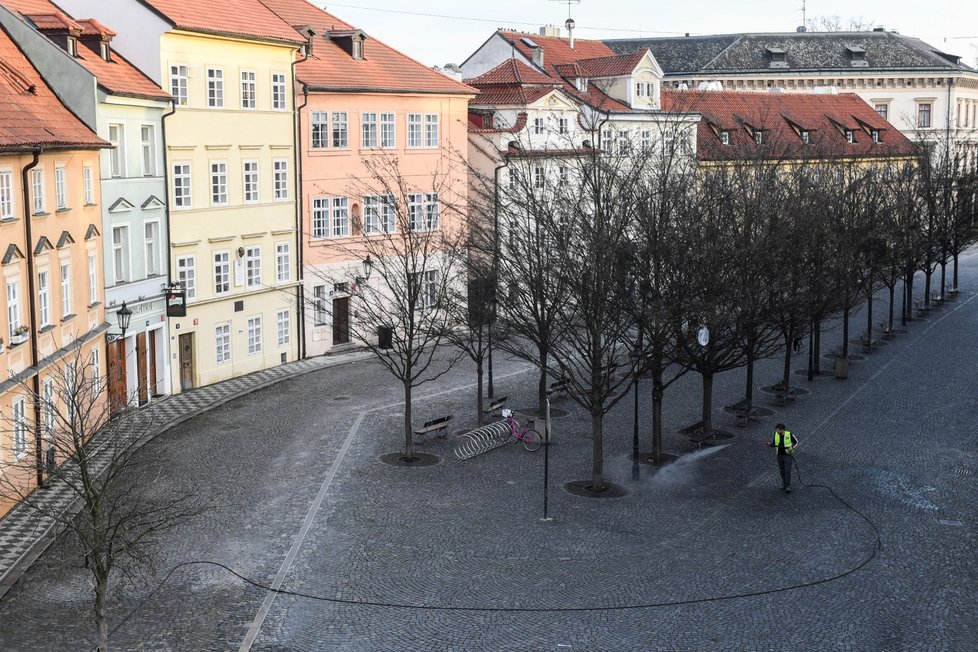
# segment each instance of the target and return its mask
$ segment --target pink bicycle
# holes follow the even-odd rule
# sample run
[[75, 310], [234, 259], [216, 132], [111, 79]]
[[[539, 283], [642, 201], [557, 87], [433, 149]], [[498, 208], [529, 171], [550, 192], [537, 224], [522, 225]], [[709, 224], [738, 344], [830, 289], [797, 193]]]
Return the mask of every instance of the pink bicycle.
[[518, 440], [522, 442], [526, 450], [533, 452], [539, 449], [541, 445], [542, 439], [541, 435], [535, 430], [529, 427], [529, 422], [522, 424], [513, 416], [513, 411], [509, 409], [503, 409], [501, 413], [510, 429], [510, 437], [508, 441]]

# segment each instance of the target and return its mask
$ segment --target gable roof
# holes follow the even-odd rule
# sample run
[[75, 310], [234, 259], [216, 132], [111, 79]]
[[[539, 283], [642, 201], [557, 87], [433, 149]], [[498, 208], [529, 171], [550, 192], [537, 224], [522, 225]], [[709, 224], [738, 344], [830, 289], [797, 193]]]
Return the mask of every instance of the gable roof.
[[30, 62], [21, 52], [5, 30], [0, 27], [0, 149], [27, 149], [40, 146], [62, 149], [91, 149], [110, 146], [107, 142], [101, 139], [65, 106], [60, 101]]
[[466, 84], [479, 87], [520, 84], [533, 85], [560, 86], [561, 83], [516, 59], [511, 58], [479, 76], [464, 80]]
[[[165, 101], [170, 99], [170, 95], [163, 91], [159, 86], [127, 60], [110, 48], [112, 61], [106, 61], [100, 55], [79, 42], [74, 59], [96, 76], [98, 86], [110, 94]], [[116, 34], [94, 19], [76, 20], [65, 14], [51, 0], [0, 0], [0, 3], [29, 21], [41, 32], [52, 30], [58, 31], [69, 29], [83, 36], [96, 36], [110, 38]]]
[[303, 42], [302, 37], [288, 24], [271, 11], [259, 0], [137, 0], [169, 22], [173, 27], [184, 30], [256, 40], [299, 44]]
[[320, 33], [313, 37], [312, 53], [295, 67], [298, 80], [314, 90], [364, 91], [465, 94], [474, 94], [473, 90], [445, 75], [429, 68], [378, 40], [368, 37], [363, 43], [363, 59], [355, 60], [332, 37], [350, 36], [360, 31], [349, 24], [304, 0], [261, 0], [262, 4], [281, 21], [298, 30], [308, 26]]
[[864, 32], [824, 32], [746, 33], [689, 37], [669, 37], [605, 40], [605, 44], [614, 51], [621, 54], [649, 48], [667, 75], [702, 73], [729, 74], [771, 71], [768, 50], [784, 50], [786, 66], [777, 70], [809, 71], [854, 70], [852, 53], [864, 51], [865, 64], [857, 68], [862, 71], [869, 70], [974, 71], [957, 57], [946, 53], [918, 39], [886, 31]]
[[580, 60], [575, 62], [592, 77], [614, 77], [630, 75], [646, 55], [646, 50], [638, 50], [633, 53], [621, 55], [616, 55]]
[[[784, 159], [819, 158], [849, 158], [911, 156], [914, 152], [913, 144], [897, 129], [880, 117], [873, 108], [855, 94], [819, 94], [716, 91], [670, 91], [662, 93], [663, 107], [667, 110], [696, 112], [702, 115], [697, 134], [697, 155], [700, 160]], [[730, 145], [724, 145], [717, 134], [717, 130], [729, 132]], [[758, 145], [754, 139], [753, 131], [763, 131], [763, 144]], [[880, 133], [882, 142], [875, 144], [870, 136], [873, 129]], [[844, 133], [846, 129], [853, 131], [856, 142], [848, 143]], [[809, 132], [810, 144], [804, 144], [800, 130]]]

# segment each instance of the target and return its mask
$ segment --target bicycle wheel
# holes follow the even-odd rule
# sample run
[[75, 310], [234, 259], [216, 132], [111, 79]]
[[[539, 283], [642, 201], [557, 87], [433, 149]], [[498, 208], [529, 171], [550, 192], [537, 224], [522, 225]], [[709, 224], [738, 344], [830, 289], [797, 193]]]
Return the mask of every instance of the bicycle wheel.
[[532, 452], [537, 450], [540, 448], [542, 441], [540, 434], [534, 430], [527, 430], [523, 435], [522, 441], [524, 446], [527, 450]]

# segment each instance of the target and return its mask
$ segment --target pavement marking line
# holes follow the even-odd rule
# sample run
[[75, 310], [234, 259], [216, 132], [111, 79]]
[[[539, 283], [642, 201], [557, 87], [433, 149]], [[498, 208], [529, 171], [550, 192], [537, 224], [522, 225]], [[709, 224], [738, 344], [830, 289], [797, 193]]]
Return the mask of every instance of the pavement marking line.
[[240, 647], [238, 652], [249, 652], [261, 628], [282, 585], [296, 558], [300, 548], [327, 493], [342, 461], [348, 451], [357, 432], [367, 412], [360, 412], [350, 430], [338, 454], [334, 460], [324, 480], [314, 501], [308, 511], [301, 527], [267, 594]]
[[[412, 397], [412, 401], [424, 400], [467, 389], [475, 388], [478, 383], [470, 383], [470, 384], [458, 386], [431, 394]], [[403, 407], [404, 401], [402, 400], [395, 403], [368, 409], [364, 412], [371, 412], [383, 410], [388, 410], [398, 407]], [[531, 366], [499, 376], [493, 376], [496, 380], [506, 378], [525, 373], [536, 368]]]

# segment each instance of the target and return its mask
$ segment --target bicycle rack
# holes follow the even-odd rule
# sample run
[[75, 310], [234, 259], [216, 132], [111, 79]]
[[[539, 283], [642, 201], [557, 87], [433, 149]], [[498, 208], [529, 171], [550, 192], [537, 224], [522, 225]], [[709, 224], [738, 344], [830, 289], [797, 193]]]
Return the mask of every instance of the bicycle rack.
[[466, 460], [490, 451], [507, 443], [510, 437], [510, 429], [507, 421], [500, 421], [468, 432], [457, 436], [454, 443], [454, 452], [459, 460]]

